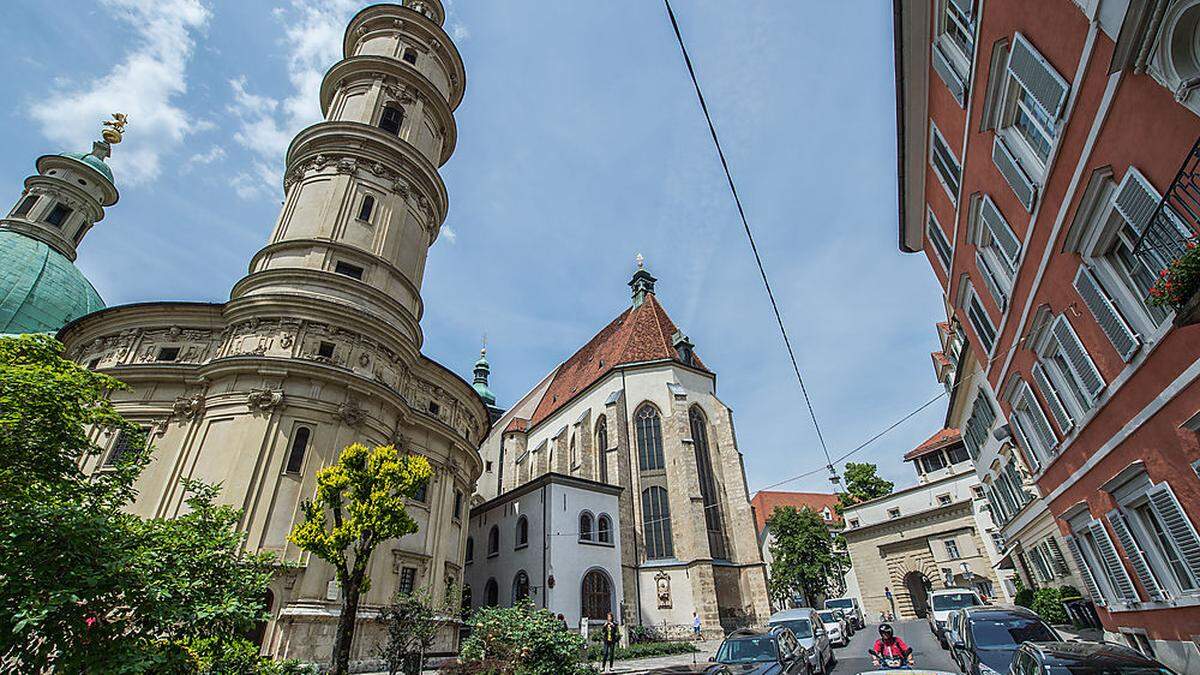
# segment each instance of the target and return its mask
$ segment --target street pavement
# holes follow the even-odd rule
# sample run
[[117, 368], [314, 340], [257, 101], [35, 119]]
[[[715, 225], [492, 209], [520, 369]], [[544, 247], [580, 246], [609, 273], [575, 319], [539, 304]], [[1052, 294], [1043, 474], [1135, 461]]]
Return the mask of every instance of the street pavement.
[[[915, 662], [918, 668], [947, 671], [954, 673], [959, 672], [948, 651], [942, 649], [929, 630], [927, 622], [923, 620], [909, 620], [892, 623], [896, 633], [900, 637], [913, 649]], [[868, 624], [865, 628], [856, 632], [848, 646], [835, 649], [837, 664], [831, 673], [834, 675], [853, 675], [874, 669], [868, 652], [878, 638], [878, 624]]]

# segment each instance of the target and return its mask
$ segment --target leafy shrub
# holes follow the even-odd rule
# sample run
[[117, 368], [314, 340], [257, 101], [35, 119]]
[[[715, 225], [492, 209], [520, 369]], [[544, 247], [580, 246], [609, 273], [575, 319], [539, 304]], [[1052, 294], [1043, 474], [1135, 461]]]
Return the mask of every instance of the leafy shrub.
[[1035, 594], [1033, 590], [1028, 588], [1020, 588], [1016, 594], [1014, 600], [1014, 604], [1024, 607], [1031, 608], [1035, 598]]
[[1189, 241], [1183, 254], [1166, 268], [1160, 271], [1160, 276], [1150, 290], [1149, 304], [1159, 306], [1177, 309], [1183, 306], [1200, 287], [1200, 250], [1195, 241]]
[[1034, 599], [1030, 608], [1040, 616], [1046, 622], [1052, 624], [1063, 624], [1068, 621], [1068, 617], [1063, 606], [1059, 589], [1053, 588], [1038, 589], [1034, 594]]
[[483, 607], [476, 611], [470, 619], [473, 630], [462, 646], [460, 658], [463, 665], [491, 663], [482, 670], [457, 671], [468, 673], [472, 672], [523, 675], [568, 675], [591, 672], [590, 668], [580, 663], [585, 644], [583, 637], [567, 628], [550, 612], [544, 609], [535, 609], [526, 599], [511, 608]]
[[1060, 598], [1064, 601], [1078, 599], [1082, 597], [1079, 591], [1075, 587], [1068, 585], [1063, 585], [1059, 589]]
[[635, 644], [653, 642], [661, 642], [662, 638], [658, 631], [653, 627], [639, 624], [629, 627], [629, 644]]
[[[631, 643], [628, 647], [618, 647], [613, 655], [616, 660], [621, 660], [657, 656], [692, 653], [699, 651], [693, 643], [680, 641]], [[602, 645], [591, 645], [588, 652], [588, 657], [592, 662], [601, 660], [603, 653]]]

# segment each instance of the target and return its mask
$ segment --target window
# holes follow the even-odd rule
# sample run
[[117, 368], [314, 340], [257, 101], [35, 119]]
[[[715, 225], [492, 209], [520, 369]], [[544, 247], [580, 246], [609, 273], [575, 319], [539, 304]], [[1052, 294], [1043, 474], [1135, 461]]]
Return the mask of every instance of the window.
[[335, 266], [335, 273], [350, 277], [359, 280], [363, 278], [364, 269], [362, 267], [342, 261], [338, 261]]
[[859, 525], [859, 520], [857, 519], [849, 519], [848, 521], [849, 527], [854, 528], [858, 527]]
[[967, 317], [979, 340], [984, 352], [989, 355], [994, 347], [997, 331], [990, 317], [984, 308], [973, 286], [968, 281], [967, 288], [967, 296], [965, 304]]
[[976, 246], [976, 264], [990, 293], [1001, 310], [1006, 308], [1019, 260], [1021, 243], [989, 195], [984, 195], [973, 202], [971, 217], [973, 240]]
[[606, 514], [601, 514], [597, 521], [597, 526], [598, 542], [607, 544], [612, 543], [612, 527], [610, 517]]
[[612, 610], [612, 598], [611, 585], [607, 576], [603, 571], [594, 568], [585, 575], [582, 584], [582, 600], [583, 616], [590, 621], [605, 621]]
[[1200, 539], [1192, 522], [1182, 508], [1169, 485], [1164, 482], [1153, 484], [1145, 473], [1141, 473], [1112, 492], [1119, 505], [1119, 509], [1109, 513], [1107, 517], [1136, 574], [1152, 600], [1162, 600], [1200, 592]]
[[474, 558], [474, 542], [473, 537], [468, 537], [466, 541], [465, 548], [465, 554], [464, 558], [466, 563], [472, 563]]
[[569, 442], [569, 455], [570, 465], [573, 470], [579, 467], [579, 459], [577, 451], [575, 436], [571, 435]]
[[968, 60], [973, 59], [974, 49], [974, 28], [972, 18], [974, 0], [944, 0], [944, 15], [942, 19], [942, 29], [949, 42], [956, 47], [964, 58]]
[[901, 515], [900, 509], [898, 508], [890, 508], [886, 511], [889, 519], [895, 519], [900, 517]]
[[661, 427], [659, 413], [655, 407], [647, 403], [639, 408], [635, 417], [635, 425], [636, 437], [639, 455], [639, 467], [642, 472], [663, 470], [665, 466], [662, 444]]
[[824, 507], [822, 511], [822, 519], [825, 521], [832, 521], [832, 513], [828, 507]]
[[601, 415], [596, 424], [596, 436], [597, 458], [599, 481], [603, 483], [608, 483], [607, 458], [607, 453], [608, 443], [606, 418]]
[[523, 515], [518, 518], [516, 529], [515, 544], [514, 549], [524, 548], [528, 545], [529, 533], [529, 526], [527, 517]]
[[1067, 98], [1069, 85], [1021, 33], [1015, 33], [1004, 73], [1005, 78], [997, 97], [998, 131], [994, 142], [993, 159], [998, 169], [1028, 210], [1032, 210], [1039, 184], [1048, 164], [1058, 133], [1058, 121]]
[[965, 447], [959, 445], [955, 445], [947, 451], [950, 464], [956, 464], [967, 461], [970, 459], [969, 455]]
[[463, 501], [463, 495], [462, 491], [456, 489], [454, 492], [453, 511], [453, 519], [457, 520], [461, 520]]
[[529, 597], [530, 593], [530, 586], [528, 574], [523, 570], [519, 570], [514, 577], [512, 592], [512, 601], [514, 604]]
[[389, 104], [384, 107], [381, 116], [379, 126], [382, 130], [396, 136], [400, 135], [404, 115], [403, 111], [400, 107]]
[[488, 544], [487, 555], [489, 558], [497, 556], [499, 553], [499, 526], [493, 525], [489, 532], [488, 539]]
[[932, 46], [932, 64], [935, 71], [950, 90], [960, 107], [965, 105], [967, 84], [970, 78], [970, 71], [974, 53], [974, 26], [972, 21], [973, 7], [973, 0], [942, 0], [943, 11], [937, 14], [936, 36]]
[[980, 450], [985, 443], [996, 416], [995, 408], [986, 394], [980, 389], [975, 398], [963, 434], [963, 441], [972, 458], [978, 458]]
[[13, 217], [22, 217], [27, 215], [32, 209], [38, 200], [38, 196], [30, 194], [25, 196], [19, 203], [17, 207], [13, 211], [11, 215]]
[[937, 504], [940, 506], [949, 506], [952, 502], [952, 498], [950, 494], [942, 494], [937, 496]]
[[319, 358], [332, 359], [334, 354], [335, 345], [331, 342], [321, 341], [318, 346], [317, 355]]
[[1012, 410], [1010, 417], [1012, 428], [1019, 444], [1023, 447], [1034, 471], [1039, 471], [1050, 459], [1058, 442], [1056, 435], [1036, 398], [1027, 383], [1018, 378], [1012, 395], [1009, 400]]
[[362, 200], [357, 217], [358, 220], [366, 222], [370, 222], [375, 204], [375, 198], [370, 195], [365, 195]]
[[485, 585], [485, 601], [487, 606], [494, 607], [498, 606], [498, 584], [494, 578], [489, 578]]
[[405, 48], [403, 52], [402, 59], [405, 62], [411, 65], [415, 65], [417, 61], [417, 53], [415, 49], [411, 48]]
[[947, 556], [949, 559], [954, 560], [961, 557], [957, 543], [954, 539], [948, 539], [943, 541]]
[[398, 590], [400, 594], [412, 594], [415, 588], [415, 582], [417, 569], [413, 567], [405, 566], [400, 569], [400, 578]]
[[180, 349], [179, 347], [161, 347], [156, 357], [156, 361], [161, 362], [173, 362], [179, 359]]
[[700, 494], [701, 494], [710, 553], [713, 558], [725, 559], [727, 554], [711, 457], [707, 437], [705, 416], [698, 407], [693, 406], [689, 411], [689, 423], [698, 475]]
[[952, 247], [931, 209], [927, 210], [926, 233], [927, 237], [931, 243], [937, 258], [944, 270], [949, 271], [952, 258]]
[[671, 531], [670, 514], [667, 490], [658, 486], [652, 486], [642, 491], [642, 499], [643, 535], [645, 542], [647, 560], [660, 559], [673, 557], [673, 544]]
[[136, 431], [125, 429], [119, 431], [110, 453], [105, 463], [106, 466], [114, 466], [137, 456], [141, 454], [145, 448], [150, 429], [143, 427]]
[[919, 458], [918, 462], [922, 469], [923, 473], [930, 473], [944, 468], [946, 464], [944, 455], [940, 451], [925, 455]]
[[593, 541], [593, 519], [591, 514], [585, 511], [579, 515], [579, 541]]
[[430, 400], [427, 407], [429, 413], [436, 416], [440, 413], [440, 406], [437, 402]]
[[305, 426], [299, 426], [294, 431], [285, 467], [285, 472], [295, 474], [301, 472], [311, 432], [310, 428]]
[[946, 191], [952, 203], [957, 204], [958, 194], [960, 184], [961, 166], [935, 124], [931, 120], [930, 135], [930, 163], [943, 187]]
[[61, 227], [73, 211], [71, 208], [61, 203], [56, 203], [49, 213], [46, 218], [47, 223], [56, 227]]
[[1050, 323], [1038, 349], [1040, 363], [1056, 397], [1066, 405], [1073, 419], [1081, 419], [1095, 404], [1105, 386], [1103, 378], [1065, 315], [1060, 315]]
[[428, 486], [429, 478], [417, 485], [412, 497], [413, 501], [423, 504], [427, 502], [428, 496]]
[[485, 462], [485, 472], [489, 473], [493, 472], [493, 462], [489, 460]]

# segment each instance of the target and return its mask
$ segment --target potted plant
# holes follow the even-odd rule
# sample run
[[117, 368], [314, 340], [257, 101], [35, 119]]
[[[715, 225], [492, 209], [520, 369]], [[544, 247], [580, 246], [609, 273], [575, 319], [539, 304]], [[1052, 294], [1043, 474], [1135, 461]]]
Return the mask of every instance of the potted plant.
[[1189, 241], [1183, 254], [1159, 272], [1159, 277], [1150, 291], [1149, 304], [1170, 308], [1176, 311], [1175, 325], [1180, 327], [1200, 322], [1200, 252], [1195, 241]]

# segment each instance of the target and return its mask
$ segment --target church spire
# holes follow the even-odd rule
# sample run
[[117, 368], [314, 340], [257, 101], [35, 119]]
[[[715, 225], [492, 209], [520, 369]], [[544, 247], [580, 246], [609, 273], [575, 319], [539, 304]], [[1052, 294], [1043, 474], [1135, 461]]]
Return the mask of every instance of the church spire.
[[637, 269], [628, 285], [632, 288], [632, 301], [634, 309], [638, 307], [644, 302], [646, 294], [654, 294], [656, 278], [651, 275], [644, 267], [644, 258], [640, 253], [635, 257]]
[[480, 396], [489, 406], [493, 406], [496, 401], [496, 397], [490, 390], [488, 383], [490, 372], [490, 365], [486, 356], [486, 346], [480, 349], [480, 356], [474, 366], [474, 374], [473, 387]]

